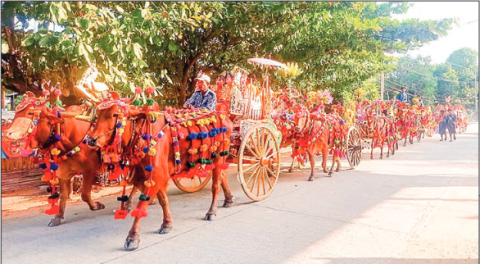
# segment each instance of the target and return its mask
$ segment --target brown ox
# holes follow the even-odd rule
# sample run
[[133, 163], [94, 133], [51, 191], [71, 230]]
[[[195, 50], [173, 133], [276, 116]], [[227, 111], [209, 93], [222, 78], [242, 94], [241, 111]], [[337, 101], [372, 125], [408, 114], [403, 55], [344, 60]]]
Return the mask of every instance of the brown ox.
[[[132, 183], [143, 193], [146, 189], [145, 182], [149, 173], [145, 169], [145, 165], [153, 165], [153, 170], [151, 174], [155, 185], [151, 187], [149, 195], [156, 195], [163, 210], [163, 222], [157, 233], [162, 234], [168, 233], [171, 229], [173, 224], [167, 194], [167, 185], [169, 180], [175, 173], [175, 162], [173, 142], [171, 129], [166, 129], [164, 135], [159, 139], [154, 147], [157, 154], [152, 157], [147, 155], [143, 157], [137, 155], [135, 149], [142, 150], [146, 142], [135, 132], [134, 127], [146, 122], [146, 117], [143, 111], [128, 108], [128, 117], [121, 140], [121, 147], [127, 149], [121, 158], [131, 161]], [[115, 126], [117, 122], [118, 115], [123, 109], [114, 103], [111, 107], [97, 111], [97, 124], [92, 133], [89, 145], [96, 148], [106, 146], [113, 142], [116, 131]], [[232, 203], [232, 195], [222, 172], [221, 163], [223, 159], [219, 156], [215, 159], [212, 180], [212, 204], [206, 215], [205, 220], [213, 220], [217, 210], [217, 201], [220, 181], [225, 195], [224, 207], [229, 207]], [[133, 224], [126, 239], [124, 247], [129, 251], [138, 248], [140, 240], [140, 224], [141, 218], [135, 217]], [[186, 170], [186, 162], [190, 157], [187, 151], [190, 148], [199, 148], [202, 143], [198, 140], [190, 140], [180, 137], [179, 142], [182, 170]], [[158, 112], [161, 114], [156, 122], [152, 124], [152, 135], [156, 135], [169, 125], [166, 118], [168, 112]], [[228, 133], [218, 134], [215, 138], [216, 142], [230, 137], [232, 126], [231, 122], [227, 117], [222, 124], [228, 128]], [[200, 132], [199, 126], [193, 125], [188, 128], [181, 126], [177, 133], [187, 135]], [[218, 147], [218, 151], [228, 151], [230, 147], [222, 142]], [[144, 208], [144, 203], [140, 202], [136, 209]], [[223, 122], [217, 117], [217, 127]], [[140, 157], [137, 161], [133, 161], [135, 157]], [[208, 125], [210, 131], [213, 125]], [[128, 148], [134, 149], [129, 152]]]
[[315, 164], [314, 155], [317, 153], [321, 153], [322, 157], [322, 164], [323, 172], [332, 175], [335, 164], [337, 164], [337, 171], [339, 171], [341, 167], [338, 155], [334, 153], [332, 166], [329, 172], [327, 169], [327, 161], [329, 149], [333, 146], [333, 135], [330, 130], [330, 121], [328, 120], [326, 115], [319, 116], [311, 114], [304, 105], [296, 105], [296, 113], [291, 118], [291, 119], [284, 115], [280, 118], [281, 122], [286, 125], [281, 128], [282, 134], [285, 139], [282, 139], [282, 145], [291, 144], [293, 145], [294, 157], [306, 153], [309, 158], [311, 166], [311, 173], [308, 180], [312, 182], [315, 178]]
[[[34, 121], [34, 116], [41, 110], [38, 120], [37, 131], [34, 138], [38, 143], [39, 149], [47, 149], [52, 143], [52, 132], [57, 123], [61, 123], [61, 136], [62, 140], [58, 142], [56, 147], [61, 151], [60, 157], [73, 149], [80, 144], [89, 130], [91, 125], [90, 123], [77, 120], [70, 115], [70, 117], [59, 118], [51, 109], [43, 105], [39, 106], [34, 106], [33, 104], [16, 112], [14, 120], [10, 128], [5, 131], [3, 136], [5, 140], [13, 141], [23, 138]], [[66, 159], [59, 162], [59, 168], [57, 172], [60, 188], [60, 194], [59, 213], [50, 221], [49, 226], [58, 226], [64, 218], [66, 203], [70, 190], [70, 182], [72, 177], [78, 173], [83, 174], [83, 185], [81, 197], [89, 206], [91, 210], [98, 210], [103, 209], [106, 207], [99, 202], [93, 202], [91, 195], [91, 191], [95, 178], [96, 172], [101, 167], [99, 153], [85, 146], [81, 150], [81, 151]], [[84, 109], [80, 106], [71, 106], [65, 109], [71, 113], [79, 113]], [[38, 146], [30, 146], [34, 149]]]

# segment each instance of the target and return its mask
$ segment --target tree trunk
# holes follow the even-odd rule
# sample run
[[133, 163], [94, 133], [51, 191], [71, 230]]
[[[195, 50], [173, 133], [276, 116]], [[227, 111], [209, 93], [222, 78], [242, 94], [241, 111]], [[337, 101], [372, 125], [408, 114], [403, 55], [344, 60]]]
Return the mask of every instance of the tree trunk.
[[193, 58], [186, 63], [183, 70], [183, 74], [180, 85], [179, 90], [180, 88], [180, 94], [178, 103], [178, 107], [182, 107], [186, 100], [186, 92], [188, 81], [190, 74], [189, 74], [191, 69], [198, 59], [199, 59], [203, 52], [199, 51]]

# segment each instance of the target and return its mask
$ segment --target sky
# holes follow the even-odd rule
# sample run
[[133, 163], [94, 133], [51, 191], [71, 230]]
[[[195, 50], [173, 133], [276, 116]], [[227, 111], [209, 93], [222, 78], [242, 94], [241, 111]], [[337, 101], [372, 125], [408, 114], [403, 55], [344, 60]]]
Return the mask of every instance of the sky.
[[478, 51], [478, 40], [479, 36], [478, 29], [478, 16], [479, 2], [417, 2], [408, 10], [406, 14], [392, 16], [400, 20], [404, 19], [415, 18], [422, 20], [436, 20], [444, 18], [457, 18], [459, 26], [454, 24], [452, 30], [449, 31], [447, 36], [443, 37], [436, 41], [431, 42], [416, 50], [406, 53], [413, 56], [421, 55], [422, 56], [431, 56], [433, 63], [444, 63], [453, 51], [466, 47], [471, 48]]

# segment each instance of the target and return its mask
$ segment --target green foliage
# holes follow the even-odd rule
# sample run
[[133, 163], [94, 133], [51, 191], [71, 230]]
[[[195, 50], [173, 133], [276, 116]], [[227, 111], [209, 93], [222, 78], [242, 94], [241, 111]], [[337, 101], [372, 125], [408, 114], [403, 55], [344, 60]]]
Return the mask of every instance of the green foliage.
[[[71, 85], [89, 65], [96, 64], [100, 72], [99, 79], [125, 94], [132, 93], [136, 86], [144, 87], [149, 86], [158, 87], [163, 96], [157, 100], [163, 105], [183, 103], [188, 93], [193, 92], [193, 79], [200, 70], [209, 73], [214, 79], [221, 72], [237, 66], [252, 69], [260, 81], [264, 72], [246, 64], [246, 60], [251, 57], [265, 57], [269, 55], [281, 61], [298, 63], [303, 72], [291, 82], [296, 87], [305, 91], [329, 88], [341, 100], [360, 85], [367, 85], [369, 79], [380, 72], [392, 69], [394, 59], [384, 54], [391, 51], [404, 52], [445, 35], [453, 20], [428, 21], [408, 20], [400, 22], [391, 18], [391, 14], [401, 14], [408, 10], [409, 4], [404, 3], [344, 2], [87, 2], [82, 5], [72, 2], [4, 2], [2, 13], [2, 37], [4, 33], [3, 26], [12, 26], [8, 23], [15, 14], [22, 22], [34, 17], [42, 24], [56, 23], [65, 29], [60, 32], [51, 32], [42, 27], [38, 32], [16, 33], [21, 42], [22, 60], [26, 76], [59, 82], [64, 86]], [[272, 79], [272, 86], [282, 87], [289, 81], [275, 73]]]
[[468, 48], [464, 48], [453, 52], [444, 64], [432, 65], [430, 57], [423, 57], [419, 56], [414, 58], [408, 56], [400, 58], [396, 65], [396, 69], [390, 73], [386, 83], [387, 88], [390, 88], [389, 95], [393, 97], [393, 88], [399, 89], [401, 85], [406, 85], [408, 93], [415, 94], [420, 94], [426, 104], [433, 105], [439, 103], [444, 105], [446, 96], [452, 96], [451, 104], [462, 104], [473, 108], [478, 90], [477, 91], [475, 80], [478, 76], [477, 65], [477, 52]]

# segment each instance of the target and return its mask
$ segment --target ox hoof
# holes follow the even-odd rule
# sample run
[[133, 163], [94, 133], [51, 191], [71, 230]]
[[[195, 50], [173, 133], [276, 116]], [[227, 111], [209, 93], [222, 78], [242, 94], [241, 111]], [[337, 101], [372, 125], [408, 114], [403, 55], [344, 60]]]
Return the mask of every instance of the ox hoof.
[[100, 210], [105, 209], [105, 205], [99, 202], [95, 202], [95, 208], [92, 210]]
[[156, 204], [156, 200], [154, 199], [152, 199], [149, 204], [150, 205], [155, 205]]
[[293, 169], [291, 167], [288, 171], [289, 173], [293, 173]]
[[342, 169], [338, 168], [334, 171], [338, 172]]
[[215, 220], [216, 214], [213, 214], [207, 213], [204, 219], [205, 220], [211, 221]]
[[383, 156], [380, 156], [379, 159], [383, 159]]
[[158, 234], [165, 234], [169, 233], [172, 229], [172, 227], [170, 226], [165, 226], [161, 225], [163, 226], [158, 230], [157, 231]]
[[314, 176], [310, 176], [308, 179], [308, 181], [314, 181], [315, 179], [315, 177]]
[[57, 226], [61, 224], [61, 218], [57, 217], [54, 217], [50, 222], [48, 225], [50, 227], [52, 227]]
[[333, 173], [331, 170], [328, 174], [328, 177], [332, 177]]
[[132, 251], [137, 249], [139, 246], [140, 239], [136, 239], [128, 238], [127, 236], [127, 238], [124, 245], [124, 249], [128, 251]]
[[233, 205], [233, 201], [225, 201], [223, 205], [224, 208], [229, 208]]

